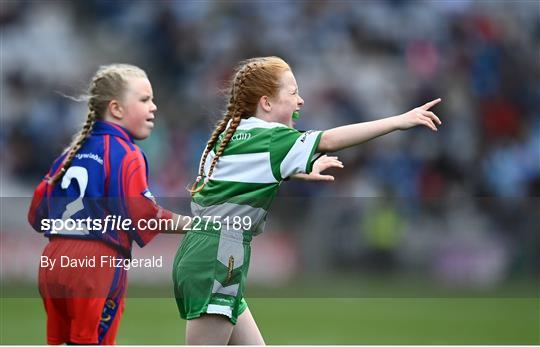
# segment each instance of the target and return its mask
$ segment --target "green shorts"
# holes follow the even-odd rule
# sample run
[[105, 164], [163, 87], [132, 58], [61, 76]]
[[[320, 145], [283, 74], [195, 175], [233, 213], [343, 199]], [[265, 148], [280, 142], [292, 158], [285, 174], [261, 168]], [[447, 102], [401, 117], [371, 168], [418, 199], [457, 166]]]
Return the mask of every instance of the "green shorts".
[[221, 314], [227, 316], [234, 325], [238, 318], [248, 306], [243, 297], [251, 253], [250, 236], [246, 236], [239, 232], [223, 232], [189, 231], [182, 241], [175, 258], [173, 268], [173, 277], [175, 297], [180, 314], [183, 319], [192, 319], [197, 318], [204, 314]]

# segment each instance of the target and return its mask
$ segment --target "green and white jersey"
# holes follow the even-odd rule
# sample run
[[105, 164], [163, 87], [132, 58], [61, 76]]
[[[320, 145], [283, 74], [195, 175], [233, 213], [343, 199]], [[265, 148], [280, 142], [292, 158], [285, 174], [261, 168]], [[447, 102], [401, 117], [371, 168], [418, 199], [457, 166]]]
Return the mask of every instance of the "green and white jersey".
[[[277, 193], [280, 183], [286, 178], [297, 173], [310, 173], [322, 132], [318, 131], [308, 131], [303, 133], [279, 123], [267, 122], [255, 117], [247, 119], [242, 119], [220, 158], [209, 180], [202, 190], [194, 195], [191, 204], [193, 216], [212, 218], [217, 218], [228, 223], [221, 223], [221, 231], [232, 228], [232, 220], [239, 217], [244, 218], [242, 224], [245, 225], [248, 217], [251, 225], [243, 230], [255, 235], [263, 231], [264, 224], [269, 206]], [[208, 176], [210, 166], [223, 135], [222, 135], [206, 159], [204, 170], [205, 176]]]
[[[317, 131], [301, 133], [282, 124], [266, 122], [254, 117], [242, 120], [219, 160], [210, 179], [201, 191], [193, 196], [192, 203], [193, 222], [176, 255], [173, 270], [173, 276], [175, 296], [180, 314], [185, 319], [195, 319], [204, 314], [218, 314], [227, 316], [234, 325], [247, 306], [244, 297], [251, 254], [251, 242], [252, 236], [262, 232], [268, 209], [283, 179], [297, 173], [309, 173], [312, 169], [312, 162], [322, 133]], [[221, 138], [208, 155], [203, 172], [207, 176]]]

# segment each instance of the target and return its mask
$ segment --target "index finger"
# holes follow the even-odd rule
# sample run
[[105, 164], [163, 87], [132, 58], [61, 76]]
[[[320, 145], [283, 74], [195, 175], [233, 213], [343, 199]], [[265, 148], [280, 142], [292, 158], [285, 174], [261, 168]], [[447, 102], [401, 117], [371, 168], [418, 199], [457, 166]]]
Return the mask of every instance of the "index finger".
[[440, 102], [441, 100], [441, 98], [437, 98], [437, 99], [431, 101], [427, 103], [420, 107], [424, 110], [428, 110], [429, 109]]

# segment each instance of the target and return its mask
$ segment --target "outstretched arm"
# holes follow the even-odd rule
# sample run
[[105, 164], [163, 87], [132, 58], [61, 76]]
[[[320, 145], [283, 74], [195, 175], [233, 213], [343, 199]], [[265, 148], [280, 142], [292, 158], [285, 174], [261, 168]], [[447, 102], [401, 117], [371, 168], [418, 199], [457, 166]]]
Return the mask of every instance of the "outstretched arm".
[[434, 131], [438, 131], [435, 123], [440, 125], [442, 121], [432, 112], [428, 110], [442, 100], [438, 98], [403, 114], [374, 121], [352, 124], [331, 129], [323, 132], [317, 151], [322, 152], [333, 152], [353, 146], [357, 145], [380, 136], [387, 134], [396, 130], [405, 130], [419, 125], [423, 125], [428, 127]]

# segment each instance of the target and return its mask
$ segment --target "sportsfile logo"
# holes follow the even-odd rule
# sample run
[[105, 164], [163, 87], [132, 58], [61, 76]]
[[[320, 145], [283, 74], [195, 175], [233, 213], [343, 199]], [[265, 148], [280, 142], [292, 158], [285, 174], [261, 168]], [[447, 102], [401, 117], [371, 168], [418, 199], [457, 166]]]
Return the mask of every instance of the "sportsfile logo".
[[223, 229], [240, 231], [247, 230], [251, 230], [254, 224], [250, 216], [184, 216], [179, 216], [175, 219], [139, 219], [134, 223], [131, 219], [118, 215], [109, 215], [104, 218], [95, 219], [90, 217], [78, 219], [42, 219], [40, 225], [41, 231], [52, 234], [70, 234], [85, 235], [91, 233], [104, 233], [112, 230], [129, 232], [137, 230], [160, 231], [158, 232], [176, 231], [181, 229], [185, 231], [192, 230], [219, 230]]
[[84, 219], [43, 219], [40, 226], [41, 231], [53, 234], [89, 234], [90, 232], [97, 233], [104, 233], [111, 230], [124, 231], [146, 230], [153, 231], [177, 230], [181, 225], [185, 225], [179, 217], [177, 220], [169, 219], [138, 219], [135, 224], [131, 219], [118, 215], [109, 215], [104, 218], [94, 218], [88, 217]]

